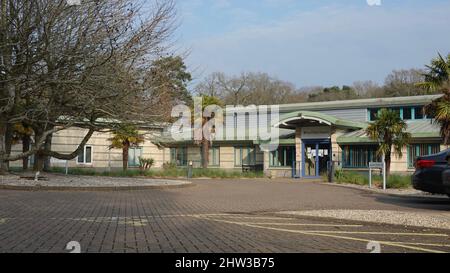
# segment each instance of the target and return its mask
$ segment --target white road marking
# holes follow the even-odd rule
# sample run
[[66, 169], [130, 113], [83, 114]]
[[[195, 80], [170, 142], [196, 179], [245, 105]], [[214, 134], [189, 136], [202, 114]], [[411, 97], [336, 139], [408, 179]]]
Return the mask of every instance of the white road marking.
[[431, 246], [442, 247], [446, 247], [450, 248], [450, 245], [448, 244], [441, 244], [425, 243], [419, 243], [403, 242], [396, 242], [398, 243], [407, 245], [411, 245], [426, 246]]
[[[228, 215], [224, 215], [222, 216], [224, 217], [220, 216], [219, 217], [242, 219], [251, 219], [270, 220], [300, 220], [297, 218], [292, 218], [274, 217], [264, 217], [246, 216], [240, 216]], [[191, 215], [194, 216], [204, 217], [207, 218], [211, 216], [207, 215]], [[213, 214], [212, 216], [214, 216]]]
[[320, 233], [341, 234], [358, 234], [379, 235], [387, 235], [408, 236], [414, 236], [433, 237], [448, 237], [448, 235], [446, 234], [423, 233], [405, 233], [385, 232], [379, 232], [351, 231], [309, 231], [309, 230], [306, 232], [315, 233]]
[[265, 225], [284, 226], [310, 226], [315, 227], [313, 226], [324, 227], [363, 227], [363, 225], [358, 225], [332, 224], [313, 224], [295, 223], [266, 223], [260, 222], [262, 223], [253, 223], [251, 224], [260, 225]]
[[[347, 240], [356, 241], [368, 243], [374, 240], [369, 239], [365, 239], [352, 237], [335, 235], [331, 234], [306, 231], [286, 229], [272, 227], [262, 226], [247, 223], [239, 222], [235, 222], [217, 219], [210, 219], [210, 220], [219, 222], [232, 224], [262, 229], [277, 231], [293, 233], [312, 236], [328, 237], [331, 238]], [[436, 250], [413, 246], [390, 241], [379, 241], [380, 244], [408, 249], [425, 252], [436, 253], [445, 253], [447, 252]], [[437, 236], [442, 236], [442, 234], [437, 234]], [[447, 234], [443, 236], [448, 236]]]

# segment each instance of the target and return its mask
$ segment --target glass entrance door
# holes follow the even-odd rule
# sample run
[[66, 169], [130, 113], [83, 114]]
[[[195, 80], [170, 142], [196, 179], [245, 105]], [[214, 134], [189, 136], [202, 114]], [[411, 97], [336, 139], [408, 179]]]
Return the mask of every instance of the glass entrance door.
[[316, 178], [322, 175], [327, 173], [328, 167], [328, 162], [330, 161], [331, 149], [331, 144], [329, 140], [303, 140], [303, 151], [302, 176], [308, 178]]
[[325, 174], [326, 175], [328, 171], [328, 165], [331, 157], [330, 156], [330, 152], [331, 145], [329, 144], [319, 144], [318, 151], [318, 160], [319, 162], [318, 167], [319, 171], [318, 175], [321, 176]]
[[305, 144], [304, 153], [304, 166], [303, 168], [304, 172], [303, 176], [306, 177], [315, 177], [317, 176], [317, 172], [316, 168], [317, 164], [316, 156], [317, 152], [317, 145], [315, 144]]

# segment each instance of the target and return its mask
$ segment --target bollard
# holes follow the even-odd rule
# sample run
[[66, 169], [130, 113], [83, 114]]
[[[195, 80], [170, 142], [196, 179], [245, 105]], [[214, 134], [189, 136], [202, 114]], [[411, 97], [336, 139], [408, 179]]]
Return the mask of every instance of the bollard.
[[187, 178], [190, 179], [192, 178], [193, 174], [193, 163], [191, 160], [188, 165], [187, 172]]
[[334, 161], [329, 161], [328, 164], [328, 172], [329, 170], [328, 177], [328, 181], [329, 183], [333, 183], [334, 175]]

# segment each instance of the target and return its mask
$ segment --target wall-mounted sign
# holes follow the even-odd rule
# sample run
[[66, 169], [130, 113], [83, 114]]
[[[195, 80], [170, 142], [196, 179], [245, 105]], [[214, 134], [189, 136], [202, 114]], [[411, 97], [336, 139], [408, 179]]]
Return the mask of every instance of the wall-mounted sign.
[[302, 128], [302, 136], [301, 134], [302, 139], [329, 139], [331, 136], [331, 128], [328, 126], [319, 126], [315, 127], [306, 127]]

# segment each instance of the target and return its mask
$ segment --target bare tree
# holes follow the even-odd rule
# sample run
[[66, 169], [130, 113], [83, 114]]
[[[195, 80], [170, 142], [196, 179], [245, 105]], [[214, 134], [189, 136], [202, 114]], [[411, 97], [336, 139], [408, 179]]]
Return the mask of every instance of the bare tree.
[[219, 98], [224, 99], [225, 94], [223, 88], [218, 80], [226, 78], [222, 72], [215, 72], [204, 78], [195, 88], [195, 93], [201, 96], [206, 96]]
[[219, 74], [217, 79], [219, 83], [223, 90], [224, 102], [228, 104], [237, 105], [241, 105], [248, 104], [248, 100], [250, 96], [249, 90], [246, 85], [248, 80], [248, 74], [243, 73], [238, 77], [232, 77], [228, 78], [223, 74]]
[[294, 85], [288, 82], [282, 81], [265, 73], [243, 73], [239, 76], [227, 76], [223, 73], [217, 72], [210, 75], [197, 85], [195, 89], [197, 94], [209, 96], [218, 98], [226, 104], [239, 105], [257, 104], [261, 105], [266, 104], [278, 104], [291, 102], [293, 97], [298, 95]]
[[353, 83], [352, 87], [355, 91], [356, 95], [360, 98], [365, 98], [384, 97], [385, 95], [385, 91], [384, 86], [380, 86], [378, 83], [368, 80], [370, 81], [357, 81]]
[[280, 80], [265, 73], [249, 73], [247, 76], [247, 87], [249, 94], [249, 99], [248, 99], [251, 104], [262, 105], [280, 104], [292, 102], [292, 97], [295, 93], [295, 86], [291, 83]]
[[424, 90], [417, 86], [417, 84], [424, 81], [424, 71], [419, 69], [410, 69], [408, 70], [394, 70], [387, 76], [385, 80], [384, 91], [385, 95], [390, 97], [395, 96], [404, 96], [421, 95], [425, 94]]
[[[167, 42], [173, 30], [175, 14], [174, 4], [171, 0], [153, 2], [125, 0], [105, 1], [83, 0], [81, 5], [71, 6], [64, 0], [0, 0], [0, 154], [0, 171], [6, 171], [8, 161], [14, 161], [36, 153], [39, 162], [36, 168], [41, 170], [43, 157], [50, 156], [61, 159], [71, 159], [77, 156], [94, 131], [112, 127], [126, 121], [147, 120], [156, 118], [141, 110], [148, 108], [149, 101], [144, 99], [146, 87], [142, 85], [144, 76], [152, 64], [167, 48]], [[75, 126], [88, 129], [87, 134], [76, 150], [68, 154], [61, 154], [50, 150], [51, 134]], [[14, 156], [10, 155], [11, 133], [14, 123], [25, 122], [34, 130], [34, 146], [28, 151]]]

